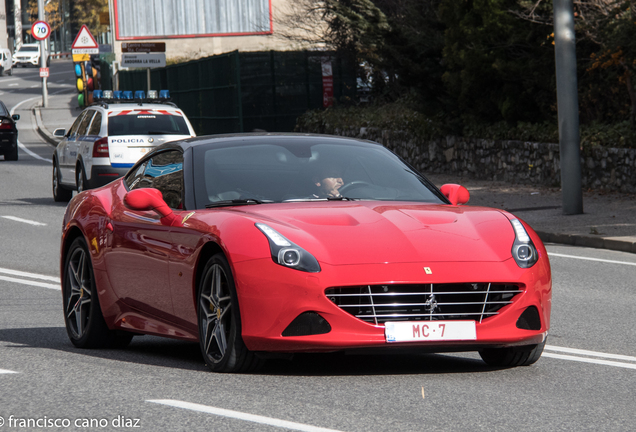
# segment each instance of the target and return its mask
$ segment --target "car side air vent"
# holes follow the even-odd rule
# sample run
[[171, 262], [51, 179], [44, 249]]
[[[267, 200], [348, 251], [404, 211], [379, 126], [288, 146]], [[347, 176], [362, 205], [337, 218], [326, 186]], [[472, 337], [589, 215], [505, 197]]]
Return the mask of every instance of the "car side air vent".
[[535, 330], [541, 330], [541, 322], [539, 312], [535, 306], [530, 306], [522, 313], [517, 321], [516, 325], [518, 329]]
[[315, 312], [304, 312], [293, 320], [282, 333], [282, 336], [286, 337], [295, 336], [303, 336], [330, 333], [331, 329], [330, 324], [321, 316]]

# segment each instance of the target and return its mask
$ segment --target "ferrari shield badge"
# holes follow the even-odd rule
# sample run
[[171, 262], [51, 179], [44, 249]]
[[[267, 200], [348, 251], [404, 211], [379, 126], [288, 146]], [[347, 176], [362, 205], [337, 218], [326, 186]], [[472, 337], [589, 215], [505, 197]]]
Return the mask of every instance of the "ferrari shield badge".
[[431, 275], [432, 273], [432, 271], [430, 267], [424, 267], [424, 270], [427, 275]]

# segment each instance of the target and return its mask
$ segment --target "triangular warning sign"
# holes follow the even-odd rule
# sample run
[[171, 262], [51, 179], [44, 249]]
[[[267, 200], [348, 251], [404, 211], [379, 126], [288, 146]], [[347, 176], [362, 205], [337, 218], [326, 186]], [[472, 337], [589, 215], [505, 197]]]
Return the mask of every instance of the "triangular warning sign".
[[72, 45], [71, 49], [95, 48], [99, 48], [97, 43], [86, 25], [82, 25], [82, 26]]

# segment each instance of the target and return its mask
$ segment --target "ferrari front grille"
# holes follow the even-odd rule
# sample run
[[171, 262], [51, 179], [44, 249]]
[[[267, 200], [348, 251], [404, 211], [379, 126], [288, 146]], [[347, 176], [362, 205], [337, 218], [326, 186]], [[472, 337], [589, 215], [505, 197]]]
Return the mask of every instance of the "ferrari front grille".
[[446, 283], [444, 284], [405, 284], [371, 285], [343, 287], [333, 287], [326, 289], [325, 293], [328, 299], [345, 311], [364, 321], [374, 324], [382, 324], [388, 321], [470, 320], [480, 321], [498, 314], [500, 309], [514, 301], [514, 297], [523, 291], [518, 285], [487, 283]]

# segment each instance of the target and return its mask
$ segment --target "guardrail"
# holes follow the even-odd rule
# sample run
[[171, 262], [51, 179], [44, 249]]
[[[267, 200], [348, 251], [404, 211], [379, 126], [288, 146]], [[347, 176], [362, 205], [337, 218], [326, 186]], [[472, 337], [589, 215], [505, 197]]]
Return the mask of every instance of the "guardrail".
[[66, 58], [70, 58], [72, 57], [72, 53], [68, 52], [64, 53], [53, 53], [48, 56], [53, 59]]

